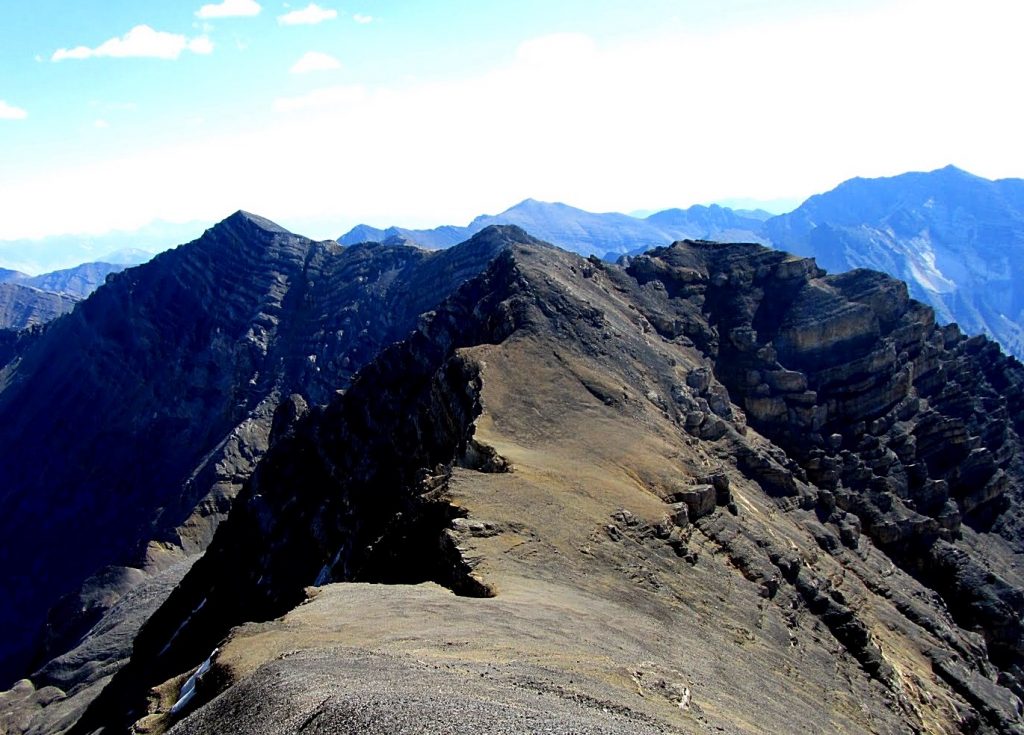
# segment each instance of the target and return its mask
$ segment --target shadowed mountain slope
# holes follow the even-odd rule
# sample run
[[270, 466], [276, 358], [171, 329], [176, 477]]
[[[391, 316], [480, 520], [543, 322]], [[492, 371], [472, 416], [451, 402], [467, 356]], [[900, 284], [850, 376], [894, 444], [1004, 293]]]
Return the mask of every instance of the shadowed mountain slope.
[[596, 732], [1020, 732], [1022, 721], [1021, 437], [1023, 368], [983, 337], [968, 339], [908, 297], [905, 286], [874, 272], [827, 275], [812, 262], [753, 245], [678, 243], [615, 267], [550, 248], [511, 228], [491, 228], [451, 253], [484, 249], [489, 260], [420, 321], [414, 334], [372, 357], [343, 394], [316, 408], [292, 398], [278, 408], [271, 444], [203, 556], [140, 631], [130, 659], [71, 732], [255, 732], [514, 732], [526, 730]]
[[[315, 403], [324, 403], [384, 346], [410, 332], [419, 315], [488, 263], [496, 246], [485, 239], [457, 251], [433, 254], [407, 247], [376, 245], [345, 248], [296, 236], [261, 218], [239, 212], [205, 233], [200, 239], [119, 274], [65, 318], [36, 333], [4, 340], [0, 390], [0, 622], [6, 631], [0, 650], [4, 677], [18, 676], [68, 649], [138, 578], [140, 569], [154, 574], [203, 549], [266, 445], [274, 410], [281, 398], [296, 393]], [[52, 607], [44, 635], [42, 622]]]

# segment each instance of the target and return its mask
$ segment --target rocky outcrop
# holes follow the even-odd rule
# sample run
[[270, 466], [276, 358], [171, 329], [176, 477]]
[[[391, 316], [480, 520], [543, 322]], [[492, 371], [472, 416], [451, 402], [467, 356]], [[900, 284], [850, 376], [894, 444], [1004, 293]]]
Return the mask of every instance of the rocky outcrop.
[[[679, 311], [691, 315], [683, 335], [702, 345], [715, 365], [714, 372], [745, 412], [749, 424], [784, 449], [793, 464], [786, 472], [767, 474], [768, 467], [739, 465], [771, 494], [797, 496], [837, 530], [842, 543], [855, 548], [861, 531], [900, 565], [940, 593], [963, 628], [983, 630], [993, 662], [1001, 667], [1000, 682], [1022, 697], [1022, 590], [1006, 581], [1024, 548], [1017, 509], [1021, 500], [1021, 433], [1024, 368], [984, 337], [967, 338], [954, 326], [937, 326], [932, 310], [909, 298], [905, 285], [871, 270], [828, 276], [812, 262], [753, 246], [688, 243], [637, 257], [628, 269], [641, 279], [657, 278], [669, 292], [680, 293]], [[977, 531], [998, 533], [1011, 550], [981, 561], [956, 546], [964, 523]]]

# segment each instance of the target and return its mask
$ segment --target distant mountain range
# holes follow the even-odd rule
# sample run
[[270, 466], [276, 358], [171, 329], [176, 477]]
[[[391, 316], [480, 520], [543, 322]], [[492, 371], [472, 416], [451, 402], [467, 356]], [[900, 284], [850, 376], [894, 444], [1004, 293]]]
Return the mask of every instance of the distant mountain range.
[[527, 200], [499, 214], [478, 217], [466, 227], [444, 226], [428, 230], [358, 226], [338, 239], [344, 245], [398, 236], [430, 248], [443, 248], [462, 241], [491, 224], [516, 224], [536, 237], [583, 255], [597, 255], [609, 260], [682, 239], [757, 242], [813, 258], [833, 273], [862, 267], [877, 270], [906, 281], [914, 297], [934, 307], [941, 322], [956, 322], [968, 333], [983, 333], [996, 339], [1008, 353], [1024, 358], [1024, 202], [1024, 179], [990, 181], [951, 166], [927, 173], [909, 173], [889, 178], [848, 180], [828, 193], [813, 196], [791, 213], [775, 216], [763, 211], [741, 211], [715, 205], [666, 210], [641, 218], [615, 213], [596, 214], [562, 204]]
[[765, 220], [772, 216], [766, 212], [740, 212], [716, 205], [664, 210], [643, 219], [619, 213], [593, 213], [560, 203], [549, 203], [528, 199], [499, 214], [478, 216], [467, 227], [445, 226], [424, 230], [415, 230], [398, 227], [380, 229], [361, 224], [341, 237], [339, 243], [349, 245], [364, 242], [381, 242], [390, 237], [402, 237], [428, 248], [446, 248], [466, 240], [491, 225], [517, 225], [536, 237], [585, 256], [595, 255], [612, 260], [622, 255], [641, 252], [650, 248], [684, 239], [701, 239], [761, 241], [760, 231]]
[[66, 234], [34, 239], [0, 240], [0, 269], [11, 269], [31, 274], [37, 274], [73, 267], [86, 262], [103, 262], [126, 265], [135, 265], [147, 261], [156, 253], [192, 240], [212, 223], [192, 222], [179, 224], [157, 221], [135, 230], [127, 231], [116, 230], [100, 235], [78, 234]]

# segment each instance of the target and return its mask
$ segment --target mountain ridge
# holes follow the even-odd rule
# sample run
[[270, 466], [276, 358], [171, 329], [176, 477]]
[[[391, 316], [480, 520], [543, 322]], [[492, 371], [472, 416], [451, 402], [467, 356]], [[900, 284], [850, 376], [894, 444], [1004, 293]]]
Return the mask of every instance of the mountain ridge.
[[1024, 179], [987, 180], [951, 165], [931, 172], [912, 172], [890, 177], [849, 179], [828, 192], [814, 195], [790, 213], [768, 217], [752, 216], [716, 205], [664, 210], [641, 218], [615, 213], [595, 214], [563, 204], [527, 199], [496, 216], [480, 215], [466, 227], [443, 226], [431, 230], [379, 229], [360, 224], [338, 240], [345, 244], [400, 235], [430, 248], [447, 247], [470, 236], [483, 225], [509, 223], [522, 225], [546, 240], [586, 256], [593, 254], [611, 260], [683, 239], [698, 239], [757, 242], [817, 259], [825, 268], [836, 272], [865, 267], [884, 272], [910, 283], [914, 297], [932, 305], [943, 322], [958, 322], [970, 333], [984, 333], [995, 338], [1010, 353], [1024, 358], [1024, 294], [1014, 289], [1020, 267], [1019, 245], [1024, 242]]
[[[979, 732], [1011, 732], [1021, 724], [1015, 668], [1022, 651], [1010, 544], [1022, 538], [1014, 522], [997, 528], [991, 520], [1021, 505], [1020, 440], [1013, 417], [1024, 389], [1024, 369], [985, 341], [942, 327], [893, 280], [869, 271], [828, 276], [811, 261], [749, 244], [678, 243], [613, 266], [540, 245], [515, 228], [487, 229], [461, 247], [486, 251], [488, 263], [420, 321], [411, 336], [379, 352], [325, 408], [283, 402], [268, 449], [208, 551], [138, 634], [132, 659], [71, 732], [176, 725], [178, 733], [230, 727], [232, 714], [215, 704], [245, 682], [269, 662], [238, 641], [282, 632], [272, 620], [303, 602], [309, 584], [374, 582], [404, 589], [427, 580], [511, 607], [535, 583], [557, 598], [527, 598], [535, 608], [617, 584], [610, 571], [639, 564], [657, 583], [634, 577], [615, 604], [653, 606], [689, 659], [658, 650], [656, 659], [635, 669], [694, 665], [701, 655], [679, 625], [674, 574], [699, 585], [739, 585], [741, 603], [715, 603], [722, 623], [753, 605], [771, 630], [809, 631], [784, 611], [798, 609], [824, 627], [853, 690], [873, 703], [871, 714], [893, 724], [928, 715], [938, 731], [955, 732], [967, 714]], [[654, 722], [691, 730], [685, 710], [641, 703], [629, 678], [605, 690], [573, 664], [555, 665], [541, 647], [551, 677], [572, 676], [577, 696], [629, 703], [616, 733]], [[231, 664], [211, 664], [217, 673], [180, 718], [167, 714], [180, 678], [225, 640]], [[718, 724], [719, 688], [691, 683], [703, 719]], [[752, 672], [749, 679], [730, 668], [730, 681], [748, 696], [769, 685]], [[793, 707], [764, 705], [767, 718], [815, 717], [794, 700]], [[610, 427], [631, 427], [645, 439], [623, 446]], [[283, 667], [289, 677], [309, 677], [301, 656]], [[569, 457], [585, 457], [598, 466], [560, 469]], [[522, 543], [535, 551], [520, 558], [497, 552]], [[963, 399], [990, 403], [985, 414], [971, 414]], [[151, 686], [171, 697], [151, 712]], [[857, 714], [843, 707], [844, 729], [856, 732]], [[973, 379], [959, 400], [943, 387]], [[984, 643], [969, 628], [976, 616], [986, 621]], [[953, 454], [974, 457], [962, 472], [950, 464]], [[925, 589], [946, 596], [950, 608], [928, 602]], [[930, 674], [908, 674], [918, 660], [930, 660]], [[709, 545], [732, 566], [704, 558]], [[325, 729], [344, 709], [322, 711]], [[785, 656], [766, 641], [757, 655]], [[970, 540], [978, 536], [993, 544], [987, 552]], [[544, 509], [557, 498], [566, 504], [556, 512]], [[382, 710], [401, 717], [397, 700]], [[911, 684], [923, 699], [907, 699]]]
[[724, 207], [695, 205], [686, 210], [668, 210], [642, 219], [614, 212], [593, 213], [559, 202], [550, 203], [529, 198], [496, 215], [479, 215], [465, 227], [447, 225], [428, 230], [414, 230], [397, 227], [381, 229], [359, 224], [337, 240], [342, 244], [352, 244], [369, 239], [376, 241], [399, 234], [427, 248], [448, 247], [464, 240], [490, 225], [515, 225], [524, 228], [544, 240], [586, 256], [595, 255], [608, 259], [686, 238], [710, 239], [726, 230], [756, 237], [754, 228], [760, 220], [738, 214]]
[[[313, 402], [326, 402], [379, 349], [414, 328], [418, 316], [488, 259], [502, 240], [484, 237], [462, 250], [432, 254], [410, 247], [381, 245], [346, 248], [307, 240], [257, 216], [237, 212], [190, 244], [161, 254], [148, 264], [116, 274], [70, 315], [13, 344], [0, 378], [4, 447], [0, 452], [0, 484], [11, 489], [0, 499], [9, 512], [0, 523], [10, 540], [0, 549], [5, 564], [0, 583], [12, 602], [2, 609], [4, 624], [27, 640], [39, 662], [83, 632], [114, 601], [82, 605], [84, 615], [52, 622], [43, 639], [33, 640], [29, 632], [60, 595], [71, 595], [105, 564], [155, 573], [202, 549], [229, 507], [230, 500], [267, 445], [274, 409], [281, 400], [297, 391]], [[59, 528], [66, 544], [84, 547], [73, 559], [62, 561], [62, 547], [39, 545], [37, 528]], [[9, 559], [35, 549], [36, 567], [19, 570]], [[64, 509], [62, 520], [46, 516], [51, 505]], [[83, 519], [73, 520], [81, 502], [92, 509]], [[25, 403], [30, 395], [50, 396], [34, 406]], [[124, 437], [111, 447], [103, 437]], [[102, 545], [87, 542], [96, 536], [107, 539]], [[61, 455], [60, 464], [42, 458]]]
[[[460, 245], [434, 253], [400, 244], [319, 244], [238, 212], [193, 242], [118, 275], [66, 318], [0, 345], [14, 356], [0, 374], [0, 474], [20, 495], [4, 494], [0, 556], [30, 560], [26, 580], [8, 575], [4, 629], [30, 632], [38, 618], [13, 612], [51, 610], [32, 677], [0, 695], [0, 711], [23, 732], [232, 731], [389, 732], [402, 725], [430, 732], [572, 727], [580, 732], [739, 731], [741, 727], [1007, 733], [1021, 728], [1024, 578], [1018, 570], [1024, 547], [1024, 368], [989, 341], [943, 325], [897, 281], [870, 270], [829, 275], [812, 260], [751, 244], [680, 242], [613, 264], [559, 250], [512, 226], [490, 226]], [[25, 437], [52, 420], [73, 429], [40, 428], [70, 465], [68, 477], [29, 450]], [[424, 688], [459, 694], [460, 720]], [[82, 552], [70, 561], [46, 546], [51, 533]], [[49, 507], [92, 527], [78, 533], [43, 513]], [[73, 533], [123, 537], [101, 550]], [[106, 360], [63, 384], [68, 365], [88, 365]]]

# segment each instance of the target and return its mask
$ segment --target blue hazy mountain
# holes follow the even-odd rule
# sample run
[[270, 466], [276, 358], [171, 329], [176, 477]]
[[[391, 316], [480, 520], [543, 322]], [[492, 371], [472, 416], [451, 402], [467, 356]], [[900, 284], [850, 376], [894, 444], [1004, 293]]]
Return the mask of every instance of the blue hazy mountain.
[[14, 281], [0, 282], [0, 329], [20, 329], [43, 324], [71, 311], [80, 299], [72, 295], [43, 290], [29, 285], [23, 281]]
[[154, 256], [154, 252], [138, 248], [128, 247], [115, 250], [107, 253], [98, 258], [96, 262], [108, 263], [126, 267], [130, 266], [139, 265], [149, 261]]
[[30, 274], [38, 274], [72, 267], [83, 263], [100, 261], [125, 265], [137, 265], [150, 259], [153, 254], [195, 238], [207, 227], [207, 223], [192, 222], [180, 224], [157, 221], [133, 231], [115, 231], [99, 235], [67, 234], [34, 239], [0, 240], [0, 268], [13, 269]]
[[29, 276], [19, 271], [4, 268], [0, 268], [0, 283], [18, 280]]
[[496, 215], [480, 215], [464, 228], [448, 225], [432, 229], [415, 230], [398, 227], [378, 228], [360, 224], [338, 239], [341, 244], [348, 245], [364, 242], [381, 242], [391, 236], [401, 236], [427, 248], [446, 248], [463, 241], [490, 225], [517, 225], [538, 238], [585, 256], [595, 255], [612, 259], [624, 254], [634, 253], [682, 239], [711, 239], [761, 241], [759, 230], [767, 213], [739, 213], [717, 205], [665, 210], [643, 219], [619, 213], [593, 213], [561, 203], [551, 203], [528, 199]]
[[987, 180], [951, 166], [927, 173], [909, 173], [889, 178], [847, 180], [828, 193], [813, 196], [792, 212], [765, 222], [765, 234], [775, 247], [815, 258], [821, 266], [833, 272], [862, 268], [880, 270], [907, 282], [912, 296], [931, 305], [942, 322], [956, 321], [967, 334], [987, 333], [1020, 358], [1024, 352], [1024, 179]]
[[23, 279], [19, 282], [44, 291], [67, 295], [80, 299], [85, 298], [103, 283], [109, 274], [119, 272], [129, 265], [134, 265], [135, 263], [122, 264], [109, 262], [91, 262], [77, 266]]
[[18, 271], [0, 270], [0, 329], [11, 329], [18, 330], [48, 322], [72, 310], [77, 303], [88, 296], [105, 282], [108, 275], [122, 271], [129, 265], [135, 265], [140, 257], [147, 261], [150, 255], [137, 250], [136, 254], [124, 253], [122, 258], [126, 263], [93, 262], [32, 277]]

